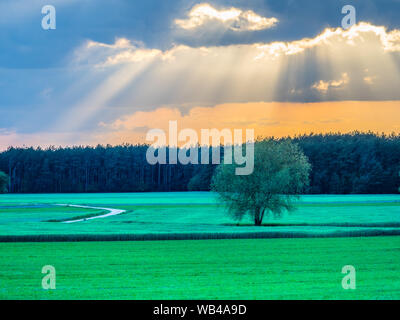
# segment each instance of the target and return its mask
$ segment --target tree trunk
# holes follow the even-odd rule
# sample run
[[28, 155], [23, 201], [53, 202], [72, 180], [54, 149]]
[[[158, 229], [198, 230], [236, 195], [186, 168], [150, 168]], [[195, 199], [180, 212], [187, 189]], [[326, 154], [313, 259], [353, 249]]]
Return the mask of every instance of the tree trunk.
[[261, 226], [262, 224], [263, 219], [265, 212], [266, 209], [264, 208], [255, 208], [254, 217], [255, 226]]
[[266, 209], [265, 208], [261, 210], [260, 224], [260, 226], [262, 222], [264, 217], [265, 211]]
[[261, 226], [262, 220], [261, 214], [261, 210], [259, 208], [255, 208], [254, 216], [255, 226]]

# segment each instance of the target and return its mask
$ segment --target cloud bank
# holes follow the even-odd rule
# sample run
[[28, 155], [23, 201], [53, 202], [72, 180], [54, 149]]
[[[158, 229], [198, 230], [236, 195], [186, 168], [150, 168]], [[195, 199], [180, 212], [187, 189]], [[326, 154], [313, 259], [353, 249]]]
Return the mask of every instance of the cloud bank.
[[207, 3], [203, 3], [194, 6], [190, 11], [187, 19], [176, 19], [175, 24], [181, 28], [187, 30], [191, 30], [206, 26], [213, 23], [217, 27], [221, 27], [235, 31], [258, 31], [274, 27], [278, 23], [278, 19], [274, 17], [269, 18], [263, 17], [250, 10], [244, 11], [240, 9], [232, 7], [232, 8], [219, 10]]

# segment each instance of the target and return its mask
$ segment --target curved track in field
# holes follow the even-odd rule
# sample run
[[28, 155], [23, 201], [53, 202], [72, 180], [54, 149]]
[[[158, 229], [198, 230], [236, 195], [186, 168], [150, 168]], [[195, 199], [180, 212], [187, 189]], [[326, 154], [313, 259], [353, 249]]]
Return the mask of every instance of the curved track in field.
[[90, 217], [73, 220], [64, 221], [61, 223], [74, 223], [97, 219], [106, 218], [112, 216], [118, 215], [126, 212], [126, 210], [99, 207], [87, 206], [80, 205], [62, 204], [56, 204], [59, 206], [73, 207], [91, 209], [96, 209], [101, 210], [108, 211], [108, 213]]

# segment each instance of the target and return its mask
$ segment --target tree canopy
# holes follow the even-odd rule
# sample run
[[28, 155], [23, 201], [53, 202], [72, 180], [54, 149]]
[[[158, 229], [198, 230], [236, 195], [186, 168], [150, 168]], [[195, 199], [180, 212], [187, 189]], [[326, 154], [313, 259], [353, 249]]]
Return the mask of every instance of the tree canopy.
[[285, 210], [293, 210], [293, 199], [303, 191], [309, 182], [309, 174], [311, 167], [299, 146], [289, 141], [262, 140], [255, 143], [254, 150], [254, 171], [251, 175], [243, 176], [235, 175], [235, 165], [222, 164], [217, 168], [212, 181], [212, 190], [218, 193], [221, 199], [227, 206], [229, 211], [236, 219], [240, 220], [247, 214], [251, 216], [254, 220], [255, 225], [261, 225], [264, 217], [270, 214], [279, 215]]

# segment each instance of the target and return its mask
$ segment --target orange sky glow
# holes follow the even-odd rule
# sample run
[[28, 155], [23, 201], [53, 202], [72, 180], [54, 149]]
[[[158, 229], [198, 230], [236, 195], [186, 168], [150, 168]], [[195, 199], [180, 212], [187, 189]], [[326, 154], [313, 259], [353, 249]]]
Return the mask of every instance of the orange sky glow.
[[346, 133], [353, 131], [371, 131], [379, 133], [400, 133], [400, 101], [342, 101], [338, 102], [302, 103], [242, 103], [218, 105], [212, 108], [198, 107], [191, 109], [188, 114], [182, 114], [178, 109], [162, 108], [148, 112], [138, 112], [117, 121], [109, 125], [113, 130], [105, 135], [97, 137], [112, 144], [128, 142], [145, 142], [146, 128], [156, 128], [161, 129], [168, 133], [169, 121], [178, 121], [178, 130], [189, 128], [196, 130], [216, 128], [220, 130], [224, 128], [235, 129], [255, 129], [255, 136], [273, 136], [278, 137], [298, 135], [298, 134], [338, 132]]

